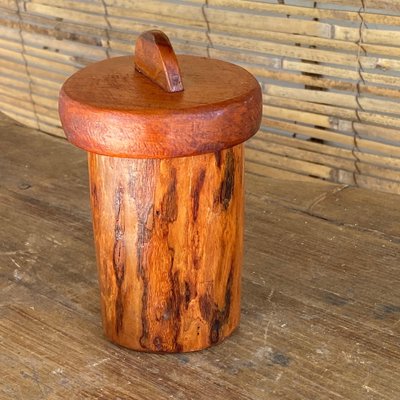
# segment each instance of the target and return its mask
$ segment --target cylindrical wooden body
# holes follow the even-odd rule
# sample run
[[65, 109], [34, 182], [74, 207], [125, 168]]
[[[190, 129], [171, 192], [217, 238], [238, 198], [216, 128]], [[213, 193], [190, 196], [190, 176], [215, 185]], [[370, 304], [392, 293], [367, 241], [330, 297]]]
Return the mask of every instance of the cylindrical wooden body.
[[243, 143], [219, 152], [187, 157], [163, 159], [138, 159], [111, 157], [89, 153], [91, 200], [101, 298], [103, 325], [106, 336], [113, 342], [136, 350], [160, 352], [182, 352], [199, 350], [219, 342], [232, 333], [239, 323], [240, 309], [240, 281], [243, 247]]

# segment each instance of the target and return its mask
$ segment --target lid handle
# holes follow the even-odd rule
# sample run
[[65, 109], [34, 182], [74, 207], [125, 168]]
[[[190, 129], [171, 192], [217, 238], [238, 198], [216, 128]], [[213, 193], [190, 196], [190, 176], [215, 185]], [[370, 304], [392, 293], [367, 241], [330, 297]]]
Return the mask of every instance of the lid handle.
[[168, 92], [178, 92], [184, 90], [177, 58], [170, 42], [166, 34], [158, 30], [150, 30], [141, 34], [136, 40], [134, 61], [136, 69], [163, 89]]

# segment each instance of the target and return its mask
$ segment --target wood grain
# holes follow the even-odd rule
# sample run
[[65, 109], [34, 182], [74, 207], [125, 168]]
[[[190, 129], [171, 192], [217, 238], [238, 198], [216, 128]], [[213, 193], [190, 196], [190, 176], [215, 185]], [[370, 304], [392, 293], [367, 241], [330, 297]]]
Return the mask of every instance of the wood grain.
[[[239, 323], [241, 262], [243, 250], [243, 142], [258, 130], [262, 113], [261, 89], [253, 76], [239, 67], [224, 62], [196, 57], [182, 56], [177, 59], [167, 36], [162, 31], [147, 31], [136, 40], [135, 66], [130, 56], [110, 59], [92, 65], [76, 73], [65, 82], [60, 93], [60, 116], [69, 141], [88, 151], [93, 219], [102, 306], [103, 324], [106, 335], [113, 342], [136, 350], [159, 352], [183, 352], [200, 350], [218, 343], [231, 334]], [[181, 65], [186, 88], [183, 92], [178, 60]]]
[[242, 315], [239, 329], [226, 341], [205, 351], [191, 353], [163, 355], [136, 352], [113, 345], [102, 334], [96, 267], [91, 226], [86, 154], [65, 142], [18, 125], [0, 117], [0, 223], [0, 398], [5, 400], [86, 399], [163, 400], [167, 399], [188, 400], [291, 400], [298, 399], [339, 400], [395, 400], [400, 392], [399, 295], [400, 208], [398, 195], [341, 186], [305, 177], [308, 181], [295, 181], [300, 175], [270, 168], [271, 176], [246, 175], [246, 220], [242, 291]]
[[168, 37], [162, 31], [154, 30], [143, 32], [137, 39], [135, 45], [135, 53], [134, 60], [135, 68], [150, 79], [159, 86], [168, 92], [178, 92], [184, 90], [180, 71], [177, 59], [174, 51]]
[[[281, 175], [299, 173], [304, 180], [311, 171], [317, 171], [312, 176], [347, 184], [352, 180], [357, 185], [399, 193], [399, 169], [392, 165], [399, 160], [398, 153], [381, 147], [382, 142], [398, 148], [398, 142], [393, 143], [386, 129], [399, 130], [399, 88], [400, 49], [397, 38], [400, 23], [399, 4], [395, 0], [367, 1], [321, 0], [321, 4], [309, 1], [293, 3], [227, 0], [192, 1], [154, 0], [133, 3], [127, 0], [92, 2], [77, 0], [1, 0], [0, 31], [0, 108], [20, 122], [52, 134], [64, 136], [59, 120], [51, 115], [57, 110], [58, 91], [64, 78], [87, 65], [105, 58], [132, 54], [133, 41], [144, 31], [161, 28], [171, 38], [177, 53], [220, 59], [240, 65], [257, 77], [265, 96], [264, 116], [271, 116], [268, 109], [280, 102], [288, 112], [278, 113], [273, 118], [284, 125], [270, 127], [268, 138], [260, 132], [259, 138], [265, 140], [265, 146], [290, 136], [297, 136], [290, 144], [293, 150], [285, 154], [278, 154], [273, 166], [267, 166], [271, 153], [262, 150], [249, 154], [252, 164], [260, 173], [271, 167]], [[319, 160], [300, 159], [307, 167], [296, 169], [299, 148], [316, 139], [321, 146]], [[342, 161], [339, 154], [344, 147], [351, 156], [352, 167], [335, 168], [332, 174], [326, 174], [326, 169], [332, 169], [331, 161], [339, 165]], [[389, 159], [390, 165], [377, 173], [374, 158], [379, 159], [382, 166]], [[322, 135], [314, 136], [312, 129], [330, 124]], [[278, 86], [282, 91], [271, 94], [269, 86]], [[300, 111], [312, 109], [313, 115], [305, 115]], [[305, 127], [308, 133], [300, 133], [297, 126]], [[342, 121], [335, 121], [339, 113]], [[362, 143], [366, 138], [373, 143]], [[319, 125], [321, 119], [329, 122]], [[301, 112], [292, 113], [293, 107]]]
[[168, 93], [139, 72], [134, 69], [133, 57], [127, 56], [109, 59], [90, 65], [71, 76], [64, 84], [61, 90], [59, 108], [62, 125], [69, 141], [85, 150], [103, 155], [138, 158], [166, 158], [215, 152], [241, 143], [256, 133], [260, 125], [262, 110], [261, 88], [255, 78], [241, 67], [221, 61], [191, 56], [177, 56], [185, 90], [180, 92]]
[[125, 159], [89, 154], [92, 211], [100, 281], [103, 321], [106, 336], [116, 343], [141, 351], [174, 352], [198, 350], [220, 342], [236, 328], [239, 322], [240, 306], [240, 283], [243, 241], [243, 144], [217, 153], [166, 160], [141, 160]]

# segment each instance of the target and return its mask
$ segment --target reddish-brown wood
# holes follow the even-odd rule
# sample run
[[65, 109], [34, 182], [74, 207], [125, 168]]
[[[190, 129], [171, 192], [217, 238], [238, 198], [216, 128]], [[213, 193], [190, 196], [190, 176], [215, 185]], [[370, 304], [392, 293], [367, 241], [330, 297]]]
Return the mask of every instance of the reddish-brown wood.
[[142, 158], [164, 158], [193, 155], [217, 151], [241, 143], [256, 133], [261, 122], [262, 100], [260, 86], [253, 76], [242, 68], [222, 61], [185, 55], [177, 57], [181, 71], [185, 90], [180, 92], [168, 93], [134, 68], [133, 57], [116, 57], [90, 65], [76, 73], [65, 82], [60, 93], [59, 110], [63, 127], [70, 142], [90, 152], [112, 156]]
[[184, 90], [177, 59], [171, 44], [168, 38], [163, 32], [156, 30], [151, 30], [140, 35], [136, 41], [134, 61], [136, 69], [162, 88], [168, 92], [178, 92]]
[[243, 144], [216, 153], [164, 160], [150, 159], [146, 160], [116, 158], [93, 154], [89, 154], [89, 163], [93, 217], [102, 305], [103, 324], [106, 336], [115, 343], [141, 351], [177, 352], [199, 350], [221, 341], [231, 333], [239, 323], [240, 309], [240, 274], [242, 261], [243, 231]]
[[[168, 39], [161, 31], [149, 31], [140, 36], [136, 45], [137, 72], [132, 57], [113, 58], [89, 66], [75, 74], [65, 82], [60, 94], [60, 117], [69, 141], [89, 152], [89, 163], [92, 210], [101, 296], [103, 323], [106, 336], [115, 343], [141, 351], [168, 352], [195, 351], [220, 342], [238, 326], [240, 314], [240, 276], [243, 248], [243, 142], [258, 130], [261, 118], [261, 90], [255, 78], [242, 68], [221, 61], [189, 56], [180, 56], [176, 58]], [[179, 87], [179, 76], [184, 81], [185, 90], [172, 93], [167, 90]]]

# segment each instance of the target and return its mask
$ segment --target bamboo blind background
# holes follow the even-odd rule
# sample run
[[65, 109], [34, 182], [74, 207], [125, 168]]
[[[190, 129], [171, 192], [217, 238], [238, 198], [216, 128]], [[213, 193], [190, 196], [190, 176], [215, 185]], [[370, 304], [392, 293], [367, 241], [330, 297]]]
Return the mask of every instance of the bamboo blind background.
[[261, 131], [247, 144], [247, 169], [255, 173], [297, 179], [318, 178], [400, 193], [400, 73], [400, 0], [321, 0], [317, 2], [297, 0], [248, 1], [244, 0], [92, 0], [0, 0], [0, 110], [22, 123], [56, 135], [62, 135], [57, 112], [57, 97], [60, 86], [66, 77], [89, 63], [109, 57], [132, 53], [135, 37], [144, 30], [157, 28], [166, 32], [178, 53], [186, 53], [222, 59], [242, 65], [257, 76], [264, 92], [264, 117]]

